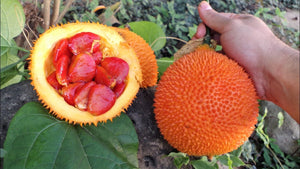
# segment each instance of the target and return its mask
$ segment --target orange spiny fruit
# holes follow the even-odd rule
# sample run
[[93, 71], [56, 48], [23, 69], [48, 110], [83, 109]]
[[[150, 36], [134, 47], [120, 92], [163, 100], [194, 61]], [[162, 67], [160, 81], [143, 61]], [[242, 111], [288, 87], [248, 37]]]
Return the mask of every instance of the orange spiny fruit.
[[141, 87], [150, 87], [156, 85], [158, 77], [158, 68], [156, 60], [156, 58], [153, 51], [146, 41], [141, 37], [133, 32], [129, 31], [127, 28], [121, 29], [123, 28], [115, 28], [119, 33], [128, 43], [134, 50], [136, 54], [139, 59], [142, 70], [143, 81], [141, 85]]
[[234, 61], [221, 54], [220, 54], [209, 48], [206, 44], [192, 52], [184, 56], [175, 62], [166, 70], [159, 81], [155, 95], [154, 112], [160, 130], [165, 139], [175, 148], [190, 155], [199, 156], [205, 155], [210, 157], [226, 153], [235, 150], [246, 141], [253, 131], [257, 122], [258, 110], [258, 104], [256, 92], [252, 82], [248, 75], [241, 66]]

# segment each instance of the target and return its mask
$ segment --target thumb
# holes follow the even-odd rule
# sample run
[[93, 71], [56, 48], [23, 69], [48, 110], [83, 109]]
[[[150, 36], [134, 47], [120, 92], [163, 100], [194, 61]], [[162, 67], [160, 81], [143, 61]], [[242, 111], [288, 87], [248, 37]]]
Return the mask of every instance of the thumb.
[[212, 8], [207, 1], [203, 1], [199, 4], [198, 9], [198, 10], [200, 17], [205, 24], [206, 25], [219, 33], [223, 33], [225, 30], [224, 31], [225, 25], [227, 25], [229, 23], [230, 19], [228, 16], [221, 13], [219, 13], [213, 9]]

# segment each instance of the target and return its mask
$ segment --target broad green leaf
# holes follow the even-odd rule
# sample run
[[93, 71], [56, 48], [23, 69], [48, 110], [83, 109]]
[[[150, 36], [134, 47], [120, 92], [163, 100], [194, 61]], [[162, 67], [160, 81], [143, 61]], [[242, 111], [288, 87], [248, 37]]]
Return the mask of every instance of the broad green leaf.
[[138, 21], [136, 22], [132, 22], [128, 23], [133, 32], [134, 32], [143, 38], [151, 47], [153, 51], [157, 51], [161, 49], [165, 46], [166, 43], [165, 34], [162, 29], [161, 27], [160, 27], [156, 24], [152, 22], [146, 21]]
[[186, 165], [188, 164], [190, 160], [188, 156], [187, 155], [187, 154], [181, 152], [175, 153], [176, 152], [171, 152], [168, 156], [172, 157], [174, 158], [174, 162], [175, 166], [179, 169], [183, 166], [181, 165]]
[[206, 156], [203, 157], [199, 160], [195, 160], [191, 161], [192, 166], [196, 169], [218, 169], [218, 167], [216, 163], [216, 158], [212, 158], [214, 159], [210, 162], [210, 160], [209, 162]]
[[157, 59], [158, 68], [159, 76], [163, 75], [163, 74], [166, 70], [174, 61], [174, 59], [172, 58], [165, 57], [163, 58]]
[[[5, 54], [1, 55], [1, 67], [0, 65], [1, 71], [1, 75], [0, 73], [1, 79], [0, 87], [1, 89], [10, 85], [13, 84], [20, 82], [23, 76], [18, 73], [24, 71], [24, 66], [23, 68], [21, 61], [19, 64], [20, 58], [16, 55], [18, 51], [18, 50], [14, 48], [9, 48]], [[18, 67], [18, 66], [20, 66], [19, 70]]]
[[113, 119], [113, 122], [109, 121], [106, 123], [98, 123], [97, 127], [93, 125], [89, 126], [85, 126], [73, 125], [60, 120], [49, 114], [47, 110], [39, 103], [35, 102], [31, 102], [24, 105], [15, 115], [10, 124], [4, 146], [4, 148], [7, 152], [4, 159], [4, 169], [75, 169], [124, 169], [138, 168], [137, 152], [138, 148], [138, 141], [136, 133], [131, 121], [125, 114]]
[[25, 17], [22, 5], [20, 3], [18, 0], [1, 0], [1, 44], [5, 43], [9, 43], [11, 39], [15, 37], [21, 33], [24, 27], [25, 23]]

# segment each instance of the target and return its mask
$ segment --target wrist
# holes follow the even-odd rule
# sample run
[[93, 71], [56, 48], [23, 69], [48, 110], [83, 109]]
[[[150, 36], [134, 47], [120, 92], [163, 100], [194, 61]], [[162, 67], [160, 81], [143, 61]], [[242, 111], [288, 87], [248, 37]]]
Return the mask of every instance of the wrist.
[[288, 46], [281, 41], [277, 40], [272, 43], [273, 46], [269, 53], [265, 58], [267, 58], [266, 66], [264, 70], [265, 79], [264, 83], [265, 95], [266, 100], [272, 101], [279, 106], [289, 113], [293, 118], [299, 121], [299, 51], [296, 50]]

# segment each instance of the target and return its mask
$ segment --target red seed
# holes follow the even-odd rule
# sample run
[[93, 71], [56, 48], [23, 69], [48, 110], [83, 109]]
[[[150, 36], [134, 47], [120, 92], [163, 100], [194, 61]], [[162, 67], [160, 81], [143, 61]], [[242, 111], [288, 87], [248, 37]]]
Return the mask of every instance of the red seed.
[[92, 44], [91, 54], [92, 53], [101, 52], [100, 47], [100, 40], [94, 40]]
[[66, 55], [70, 57], [71, 57], [72, 54], [70, 50], [69, 49], [68, 45], [68, 41], [67, 39], [63, 39], [58, 42], [57, 43], [54, 48], [53, 53], [53, 64], [56, 65], [57, 63], [57, 62], [61, 56]]
[[76, 107], [82, 110], [86, 110], [88, 101], [88, 94], [90, 90], [91, 87], [97, 84], [95, 83], [97, 82], [91, 81], [87, 83], [75, 92], [74, 100], [75, 106]]
[[90, 54], [83, 53], [75, 56], [73, 56], [71, 64], [70, 64], [68, 73], [69, 73], [70, 82], [87, 82], [91, 81], [94, 77], [96, 72], [96, 66], [95, 62], [93, 58]]
[[94, 60], [97, 66], [98, 65], [101, 63], [101, 62], [103, 58], [103, 55], [101, 51], [98, 51], [92, 54]]
[[48, 83], [55, 89], [58, 90], [62, 88], [62, 84], [61, 86], [57, 80], [56, 75], [56, 71], [55, 71], [51, 73], [47, 78]]
[[117, 83], [115, 87], [114, 86], [113, 91], [116, 95], [116, 97], [118, 97], [124, 92], [126, 85], [127, 84], [123, 81], [124, 82]]
[[105, 85], [111, 88], [112, 90], [116, 84], [116, 80], [110, 75], [108, 73], [103, 67], [99, 66], [96, 67], [96, 72], [95, 79], [96, 83]]
[[75, 83], [69, 84], [69, 85], [62, 88], [61, 90], [61, 94], [64, 98], [65, 101], [69, 104], [74, 106], [75, 105], [74, 98], [76, 91], [82, 87], [85, 83], [81, 82], [77, 82], [79, 83]]
[[62, 55], [59, 59], [56, 66], [56, 76], [57, 80], [59, 83], [60, 84], [64, 86], [67, 86], [69, 82], [68, 79], [68, 70], [70, 62], [70, 59], [68, 55]]
[[100, 40], [100, 36], [97, 35], [93, 33], [89, 32], [82, 32], [72, 36], [69, 40], [69, 45], [68, 45], [71, 51], [74, 55], [77, 55], [84, 52], [88, 52], [92, 53], [95, 49], [95, 52], [99, 47], [101, 45], [98, 45]]
[[118, 81], [116, 82], [120, 82], [124, 81], [128, 74], [129, 70], [129, 66], [127, 62], [126, 62], [122, 59], [115, 57], [106, 57], [108, 58], [104, 58], [104, 59], [101, 63], [102, 67], [115, 79]]
[[87, 109], [91, 114], [95, 115], [99, 115], [103, 114], [109, 110], [114, 104], [116, 100], [116, 96], [112, 90], [108, 87], [104, 85], [100, 84], [98, 84], [91, 87], [88, 97], [88, 105]]

